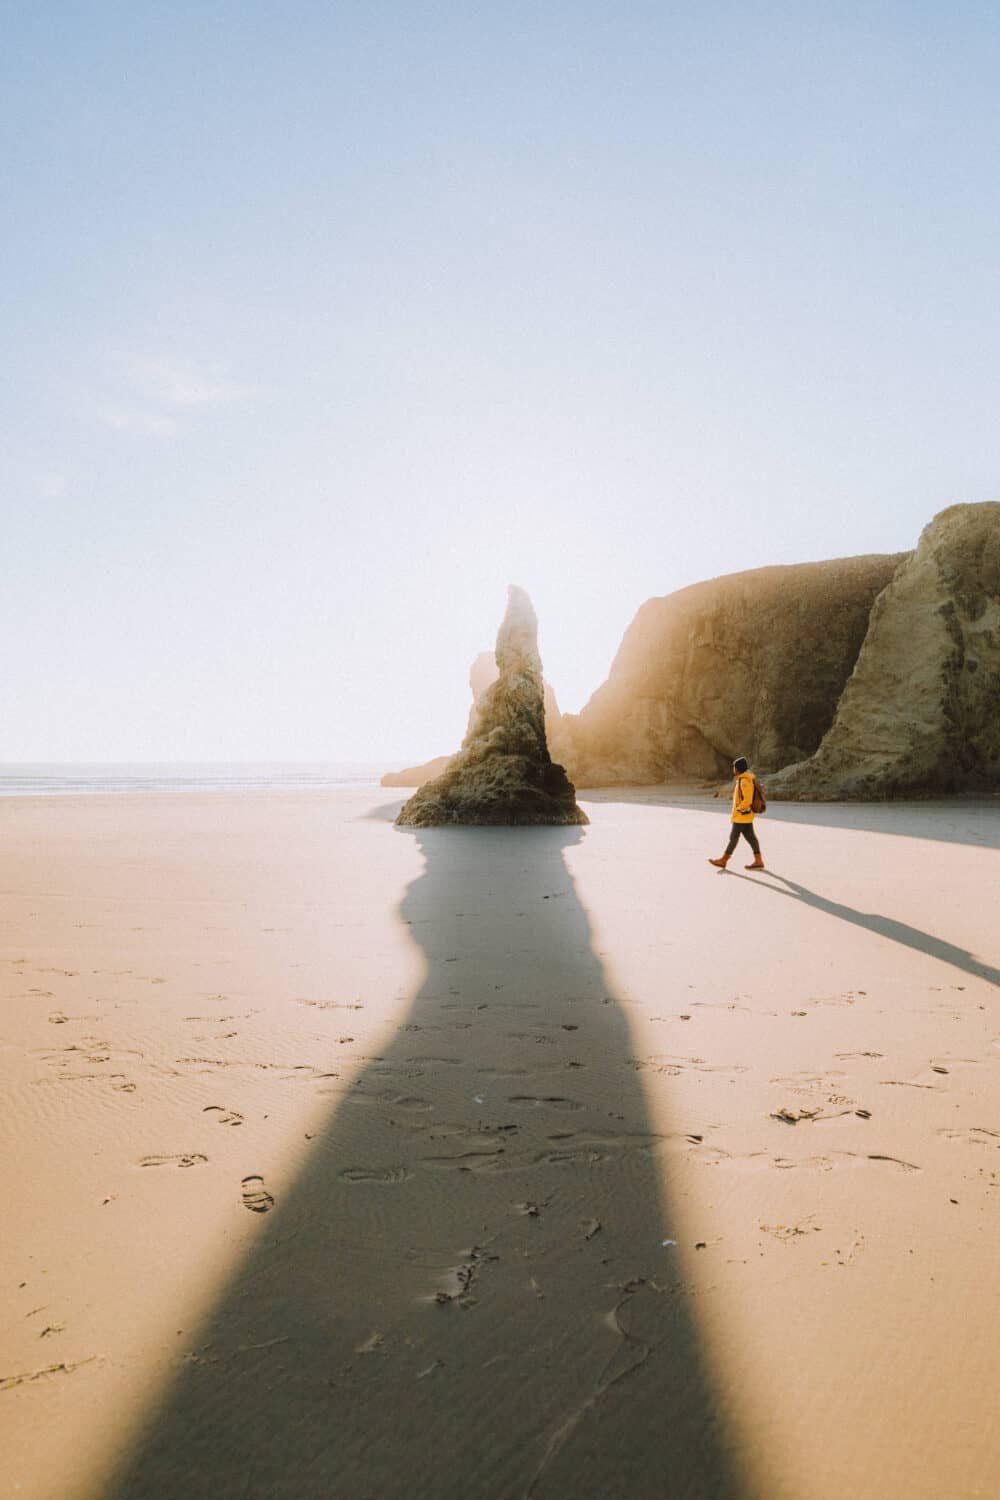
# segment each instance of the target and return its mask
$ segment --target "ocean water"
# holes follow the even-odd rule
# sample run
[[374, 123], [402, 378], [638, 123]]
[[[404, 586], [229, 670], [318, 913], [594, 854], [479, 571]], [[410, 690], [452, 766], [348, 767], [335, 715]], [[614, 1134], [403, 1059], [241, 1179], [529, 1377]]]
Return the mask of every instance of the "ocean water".
[[0, 796], [78, 795], [83, 794], [116, 793], [323, 789], [354, 786], [377, 786], [382, 774], [396, 765], [328, 762], [324, 763], [72, 763], [0, 763]]

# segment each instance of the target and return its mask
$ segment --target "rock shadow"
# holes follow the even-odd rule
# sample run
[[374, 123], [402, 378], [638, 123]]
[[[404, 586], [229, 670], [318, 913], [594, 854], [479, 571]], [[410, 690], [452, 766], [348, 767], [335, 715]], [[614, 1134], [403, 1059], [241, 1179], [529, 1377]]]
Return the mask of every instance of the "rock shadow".
[[399, 833], [419, 840], [427, 867], [408, 889], [399, 912], [425, 956], [426, 976], [394, 1038], [364, 1069], [333, 1115], [299, 1178], [262, 1223], [261, 1238], [234, 1274], [138, 1443], [103, 1494], [103, 1500], [445, 1500], [586, 1497], [603, 1500], [749, 1500], [722, 1398], [713, 1380], [684, 1266], [690, 1252], [663, 1187], [663, 1152], [689, 1149], [680, 1120], [672, 1143], [655, 1134], [648, 1116], [625, 1017], [592, 946], [590, 927], [562, 855], [581, 829], [458, 829]]

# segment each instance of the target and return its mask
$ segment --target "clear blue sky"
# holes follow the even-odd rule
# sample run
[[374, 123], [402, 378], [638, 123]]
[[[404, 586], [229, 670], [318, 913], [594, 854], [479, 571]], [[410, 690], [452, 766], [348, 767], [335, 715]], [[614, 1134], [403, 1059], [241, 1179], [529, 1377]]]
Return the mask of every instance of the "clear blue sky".
[[468, 662], [493, 640], [509, 580], [526, 586], [538, 607], [546, 671], [564, 707], [577, 709], [604, 678], [624, 628], [644, 598], [746, 566], [909, 547], [935, 510], [1000, 495], [1000, 11], [992, 4], [357, 3], [49, 3], [7, 9], [0, 69], [3, 180], [3, 548], [0, 605], [5, 687], [0, 759], [410, 759], [454, 749], [466, 720]]

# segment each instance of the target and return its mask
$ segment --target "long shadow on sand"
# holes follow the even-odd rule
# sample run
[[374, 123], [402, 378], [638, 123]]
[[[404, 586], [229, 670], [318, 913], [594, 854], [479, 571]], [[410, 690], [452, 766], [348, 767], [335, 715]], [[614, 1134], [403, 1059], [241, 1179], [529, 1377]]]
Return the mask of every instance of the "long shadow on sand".
[[[727, 871], [727, 875], [801, 902], [819, 911], [867, 930], [949, 964], [967, 974], [982, 979], [995, 986], [1000, 986], [1000, 971], [976, 958], [972, 953], [922, 930], [878, 913], [865, 912], [822, 896], [770, 868], [766, 872], [770, 879]], [[783, 882], [780, 886], [773, 884], [774, 879]]]
[[586, 1497], [603, 1500], [748, 1500], [752, 1487], [735, 1472], [732, 1441], [708, 1365], [684, 1272], [687, 1247], [664, 1247], [663, 1240], [682, 1238], [662, 1185], [665, 1153], [688, 1150], [681, 1120], [671, 1141], [654, 1135], [632, 1057], [628, 1026], [591, 945], [590, 928], [562, 856], [578, 829], [419, 831], [426, 869], [408, 890], [400, 910], [426, 960], [426, 979], [384, 1056], [370, 1057], [291, 1191], [284, 1194], [196, 1340], [198, 1359], [181, 1368], [139, 1443], [104, 1493], [104, 1500], [445, 1500]]

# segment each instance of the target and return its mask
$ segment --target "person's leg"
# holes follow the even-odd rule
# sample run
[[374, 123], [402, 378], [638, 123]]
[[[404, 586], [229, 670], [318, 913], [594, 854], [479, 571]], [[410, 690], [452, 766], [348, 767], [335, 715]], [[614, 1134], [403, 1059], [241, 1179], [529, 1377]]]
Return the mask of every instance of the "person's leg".
[[749, 844], [754, 854], [754, 859], [753, 864], [746, 867], [748, 869], [762, 866], [762, 856], [758, 840], [752, 823], [741, 824], [741, 831]]
[[710, 863], [720, 868], [724, 868], [728, 860], [734, 852], [738, 842], [740, 831], [740, 824], [733, 823], [731, 828], [730, 837], [724, 854], [721, 858], [708, 860]]

